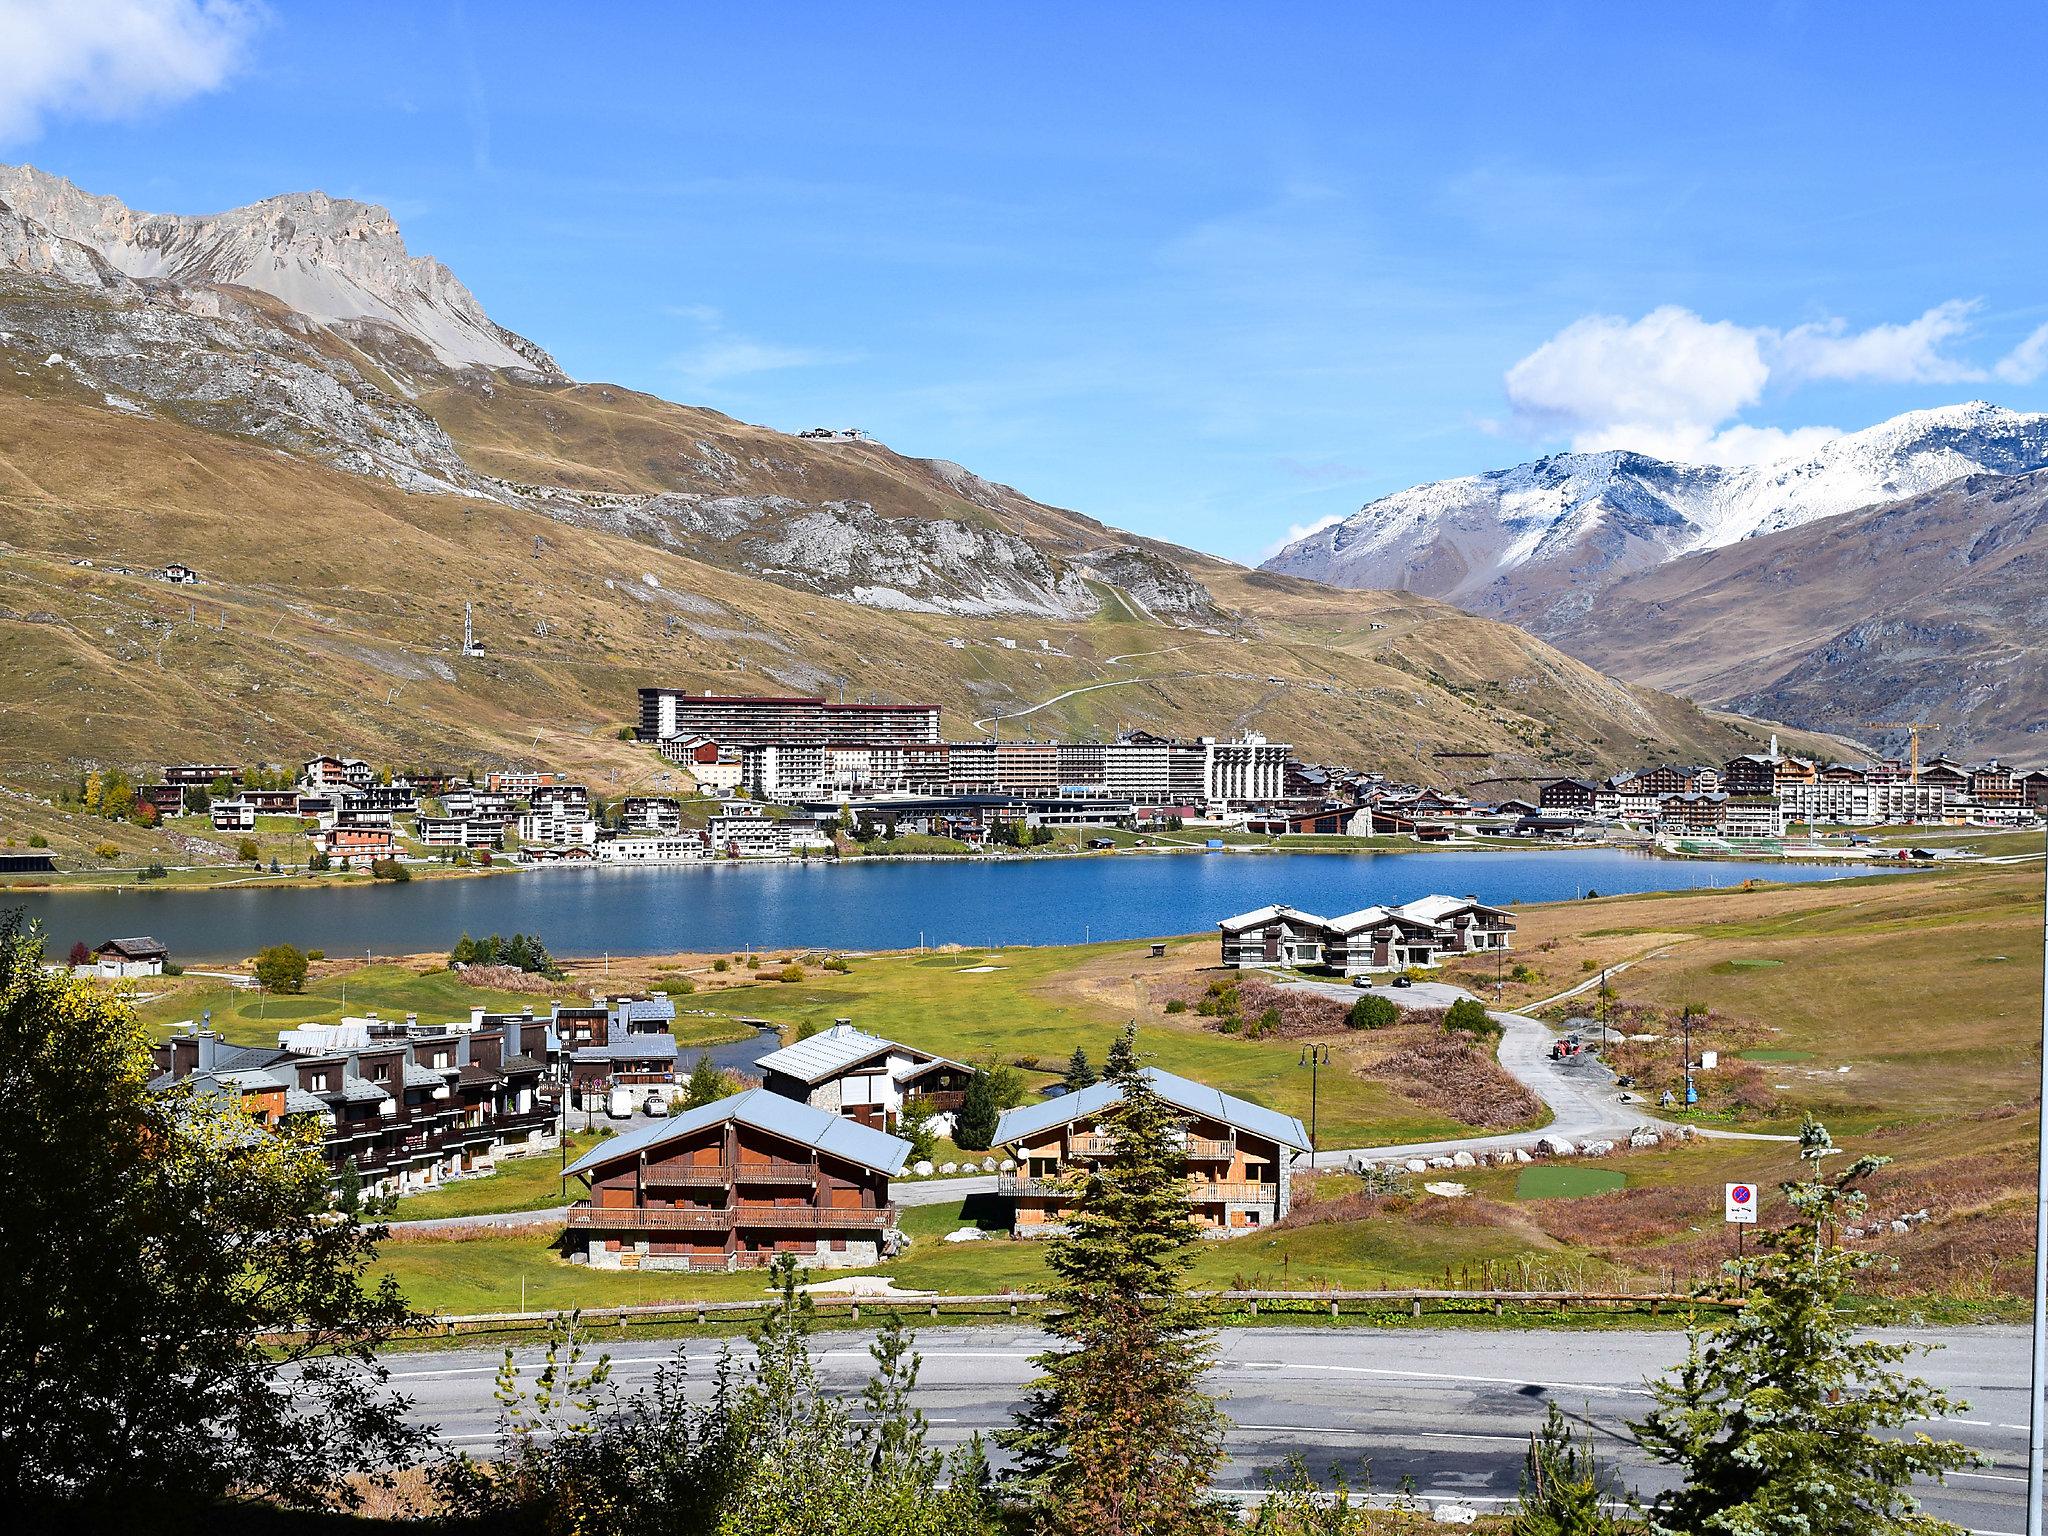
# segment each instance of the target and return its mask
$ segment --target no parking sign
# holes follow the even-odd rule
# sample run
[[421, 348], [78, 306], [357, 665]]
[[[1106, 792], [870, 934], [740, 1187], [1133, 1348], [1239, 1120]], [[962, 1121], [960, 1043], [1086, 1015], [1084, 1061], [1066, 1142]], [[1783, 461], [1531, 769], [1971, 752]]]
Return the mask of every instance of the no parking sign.
[[1754, 1185], [1746, 1183], [1730, 1183], [1725, 1186], [1724, 1221], [1734, 1224], [1755, 1224], [1757, 1220], [1757, 1192]]

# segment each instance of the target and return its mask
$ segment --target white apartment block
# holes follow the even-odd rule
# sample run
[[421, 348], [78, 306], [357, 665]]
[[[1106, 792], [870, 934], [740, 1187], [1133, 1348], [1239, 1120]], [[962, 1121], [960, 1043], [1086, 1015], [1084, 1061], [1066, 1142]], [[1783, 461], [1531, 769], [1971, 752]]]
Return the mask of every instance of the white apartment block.
[[517, 834], [523, 844], [539, 847], [591, 847], [597, 842], [597, 826], [585, 809], [557, 804], [521, 815], [517, 822]]
[[707, 839], [712, 857], [770, 858], [790, 856], [793, 844], [793, 829], [789, 821], [769, 818], [754, 814], [719, 814], [708, 819]]
[[703, 836], [693, 832], [687, 834], [623, 837], [597, 842], [595, 852], [600, 862], [637, 864], [698, 862], [710, 856]]
[[1268, 742], [1263, 736], [1249, 732], [1230, 742], [1201, 737], [1200, 744], [1203, 754], [1203, 800], [1213, 803], [1260, 802], [1282, 798], [1285, 787], [1285, 766], [1292, 751], [1289, 744]]

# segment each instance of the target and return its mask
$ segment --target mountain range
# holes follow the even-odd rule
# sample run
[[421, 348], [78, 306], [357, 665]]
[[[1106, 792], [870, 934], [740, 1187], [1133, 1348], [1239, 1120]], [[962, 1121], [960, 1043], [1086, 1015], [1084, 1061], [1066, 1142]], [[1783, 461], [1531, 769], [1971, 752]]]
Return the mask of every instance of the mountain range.
[[2039, 597], [2040, 545], [2031, 517], [2048, 457], [2048, 417], [1974, 402], [1914, 412], [1830, 441], [1813, 453], [1757, 466], [1689, 465], [1624, 451], [1558, 455], [1500, 471], [1426, 484], [1378, 500], [1274, 554], [1264, 568], [1344, 586], [1419, 592], [1518, 624], [1597, 666], [1713, 704], [1852, 735], [1864, 720], [1926, 717], [1945, 726], [1952, 750], [2037, 751], [2047, 693], [2027, 680]]
[[[0, 169], [0, 554], [10, 577], [0, 616], [11, 662], [0, 682], [0, 777], [49, 781], [93, 764], [292, 756], [321, 748], [454, 765], [545, 760], [597, 774], [645, 775], [645, 752], [615, 740], [640, 684], [938, 701], [952, 733], [1101, 734], [1126, 724], [1209, 735], [1256, 727], [1319, 758], [1444, 780], [1439, 751], [1486, 753], [1489, 777], [1595, 770], [1667, 755], [1713, 758], [1754, 744], [1762, 729], [1605, 676], [1516, 629], [1411, 593], [1358, 593], [1240, 566], [1055, 508], [944, 461], [906, 457], [854, 431], [784, 433], [608, 384], [573, 381], [540, 346], [499, 325], [444, 265], [412, 254], [384, 209], [307, 192], [205, 217], [147, 214], [24, 166]], [[175, 560], [199, 572], [198, 586], [167, 586], [149, 573]], [[487, 649], [460, 652], [466, 605]]]

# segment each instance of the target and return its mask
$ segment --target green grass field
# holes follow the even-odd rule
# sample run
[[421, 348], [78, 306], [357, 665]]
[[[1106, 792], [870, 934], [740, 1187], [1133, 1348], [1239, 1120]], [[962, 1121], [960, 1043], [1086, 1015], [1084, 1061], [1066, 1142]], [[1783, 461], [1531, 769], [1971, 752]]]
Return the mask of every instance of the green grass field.
[[[585, 1188], [579, 1179], [568, 1180], [566, 1195], [558, 1173], [564, 1161], [558, 1152], [502, 1160], [494, 1173], [478, 1178], [466, 1179], [400, 1198], [391, 1220], [405, 1221], [545, 1209], [583, 1197]], [[605, 1132], [571, 1132], [566, 1160], [571, 1161], [606, 1138]]]
[[[807, 1022], [821, 1028], [844, 1016], [864, 1029], [961, 1061], [1035, 1062], [1034, 1087], [1062, 1071], [1077, 1045], [1099, 1064], [1125, 1021], [1134, 1016], [1149, 963], [1145, 945], [1121, 944], [857, 958], [849, 975], [813, 974], [800, 983], [750, 985], [716, 993], [719, 1007], [793, 1027]], [[1187, 1026], [1150, 1023], [1139, 1027], [1140, 1051], [1155, 1065], [1309, 1120], [1309, 1074], [1299, 1067], [1299, 1042], [1252, 1042], [1209, 1031], [1190, 1015]], [[1426, 1139], [1457, 1132], [1458, 1124], [1415, 1107], [1381, 1083], [1343, 1073], [1324, 1073], [1317, 1107], [1322, 1141], [1333, 1146]]]
[[1515, 1197], [1522, 1200], [1571, 1198], [1606, 1193], [1627, 1187], [1627, 1175], [1618, 1169], [1565, 1165], [1533, 1166], [1522, 1169], [1516, 1179]]
[[[766, 1278], [759, 1272], [692, 1274], [595, 1270], [565, 1262], [552, 1250], [553, 1235], [535, 1233], [449, 1241], [394, 1241], [383, 1248], [379, 1267], [397, 1278], [413, 1305], [427, 1311], [463, 1314], [518, 1309], [543, 1310], [687, 1300], [740, 1300], [766, 1294]], [[1528, 1248], [1510, 1232], [1385, 1221], [1307, 1226], [1203, 1243], [1197, 1248], [1188, 1283], [1198, 1289], [1370, 1288], [1426, 1284], [1441, 1278], [1444, 1268], [1506, 1261]], [[994, 1215], [949, 1204], [904, 1209], [901, 1224], [912, 1240], [908, 1253], [871, 1269], [820, 1273], [823, 1279], [846, 1273], [888, 1274], [900, 1288], [963, 1295], [1041, 1291], [1047, 1283], [1043, 1243], [1000, 1236], [950, 1245], [942, 1237], [964, 1225], [986, 1226]]]

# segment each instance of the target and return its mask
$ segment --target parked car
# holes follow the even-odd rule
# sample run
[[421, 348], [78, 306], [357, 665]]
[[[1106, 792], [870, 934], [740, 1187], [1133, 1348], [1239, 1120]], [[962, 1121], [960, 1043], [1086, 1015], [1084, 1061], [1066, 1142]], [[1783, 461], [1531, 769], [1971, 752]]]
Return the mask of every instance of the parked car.
[[1372, 979], [1369, 975], [1360, 974], [1350, 977], [1350, 985], [1356, 988], [1367, 989], [1372, 988], [1374, 984]]
[[1396, 988], [1410, 988], [1413, 984], [1406, 974], [1394, 976], [1391, 985]]
[[650, 1093], [642, 1105], [642, 1113], [649, 1117], [666, 1117], [669, 1112], [669, 1104], [667, 1098], [658, 1093]]

